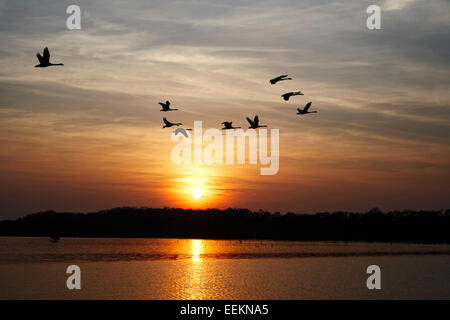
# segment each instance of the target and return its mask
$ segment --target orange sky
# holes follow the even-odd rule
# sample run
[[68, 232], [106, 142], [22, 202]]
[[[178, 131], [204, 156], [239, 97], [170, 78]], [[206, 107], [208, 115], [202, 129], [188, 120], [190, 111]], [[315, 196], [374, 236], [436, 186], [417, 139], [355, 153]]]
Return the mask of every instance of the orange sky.
[[[0, 196], [1, 218], [9, 218], [40, 210], [92, 211], [118, 206], [181, 207], [185, 208], [228, 207], [303, 212], [380, 209], [442, 209], [450, 206], [449, 75], [448, 47], [439, 44], [448, 37], [449, 22], [441, 15], [445, 2], [438, 1], [425, 7], [415, 1], [399, 5], [386, 1], [382, 30], [372, 32], [365, 28], [365, 6], [360, 4], [343, 4], [341, 10], [331, 2], [317, 8], [311, 1], [291, 3], [240, 5], [226, 1], [142, 4], [132, 1], [126, 7], [117, 3], [114, 11], [102, 1], [80, 3], [84, 18], [82, 31], [68, 31], [64, 27], [65, 8], [56, 7], [49, 12], [30, 2], [21, 6], [8, 1], [0, 9], [3, 18], [0, 27], [4, 47], [0, 53]], [[179, 111], [165, 114], [171, 120], [192, 127], [195, 120], [202, 120], [204, 128], [220, 128], [223, 121], [232, 121], [235, 126], [248, 127], [245, 117], [258, 114], [262, 123], [280, 130], [280, 169], [276, 176], [260, 176], [259, 165], [173, 165], [170, 158], [172, 129], [163, 129], [159, 102], [169, 99]], [[53, 62], [64, 62], [65, 66], [44, 69], [34, 68], [36, 51], [43, 51], [44, 46], [50, 47]], [[304, 106], [309, 100], [320, 113], [301, 117], [295, 116], [296, 108]], [[295, 79], [271, 86], [267, 80], [284, 72]], [[280, 96], [283, 92], [301, 90], [306, 94], [284, 102]], [[191, 194], [198, 189], [203, 196], [196, 201]], [[417, 26], [417, 15], [430, 23]]]

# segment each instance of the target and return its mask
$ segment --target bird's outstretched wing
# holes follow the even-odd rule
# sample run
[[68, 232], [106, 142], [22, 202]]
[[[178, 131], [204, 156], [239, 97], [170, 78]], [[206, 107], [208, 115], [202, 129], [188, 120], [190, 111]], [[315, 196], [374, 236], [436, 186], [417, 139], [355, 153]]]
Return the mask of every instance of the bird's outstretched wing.
[[292, 80], [292, 78], [285, 78], [289, 76], [287, 75], [282, 75], [280, 76], [279, 76], [270, 80], [270, 83], [273, 84], [277, 83], [279, 81], [288, 80]]
[[159, 102], [159, 103], [163, 108], [167, 105], [161, 102]]
[[306, 104], [303, 111], [306, 111], [304, 112], [308, 111], [308, 110], [311, 106], [312, 102], [310, 102]]
[[36, 55], [38, 59], [40, 64], [44, 63], [43, 62], [43, 58], [40, 53], [37, 53]]
[[254, 122], [256, 125], [256, 127], [259, 123], [259, 118], [256, 114], [254, 118]]
[[255, 122], [248, 117], [246, 117], [247, 120], [251, 126], [254, 126], [255, 124]]
[[176, 136], [179, 133], [183, 134], [186, 138], [189, 138], [189, 136], [186, 131], [187, 130], [191, 130], [193, 129], [189, 129], [177, 128], [174, 132]]
[[43, 59], [45, 63], [49, 63], [50, 58], [50, 54], [48, 49], [46, 46], [43, 52]]
[[282, 75], [277, 77], [276, 77], [270, 80], [270, 83], [273, 84], [274, 84], [279, 81], [284, 77], [288, 75]]
[[172, 123], [167, 120], [165, 116], [163, 119], [163, 122], [167, 125], [171, 125]]

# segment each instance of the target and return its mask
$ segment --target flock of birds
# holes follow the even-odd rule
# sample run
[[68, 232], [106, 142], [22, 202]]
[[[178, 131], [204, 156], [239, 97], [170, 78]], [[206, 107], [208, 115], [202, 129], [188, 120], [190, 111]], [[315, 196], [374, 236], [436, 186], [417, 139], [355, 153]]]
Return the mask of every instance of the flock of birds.
[[[253, 120], [247, 117], [247, 121], [251, 124], [249, 128], [255, 129], [261, 127], [267, 127], [267, 125], [259, 125], [259, 119], [257, 115], [256, 115]], [[176, 111], [179, 109], [174, 109], [170, 108], [171, 103], [169, 102], [171, 101], [166, 101], [165, 103], [161, 102], [158, 103], [162, 106], [161, 112]], [[183, 124], [181, 123], [173, 123], [169, 121], [164, 116], [163, 120], [164, 124], [163, 128], [166, 128], [174, 126], [180, 126]], [[238, 129], [242, 127], [234, 127], [231, 122], [226, 121], [221, 124], [224, 126], [221, 130]], [[186, 130], [193, 130], [191, 129], [183, 129]]]
[[[50, 53], [47, 47], [43, 50], [43, 56], [39, 53], [36, 55], [39, 61], [39, 64], [34, 66], [43, 68], [51, 66], [63, 66], [64, 64], [60, 63], [54, 64], [50, 62]], [[253, 119], [246, 117], [246, 119], [250, 125], [248, 128], [251, 129], [255, 129], [263, 127], [267, 127], [267, 125], [259, 125], [259, 118], [256, 114]], [[313, 113], [317, 113], [317, 111], [309, 111], [311, 106], [312, 102], [308, 102], [303, 108], [304, 109], [297, 108], [297, 115], [303, 115]], [[171, 103], [167, 100], [165, 103], [159, 102], [162, 108], [160, 111], [163, 112], [176, 111], [179, 109], [171, 108]], [[293, 79], [287, 76], [289, 75], [281, 75], [270, 80], [271, 85], [274, 85], [279, 82]], [[288, 101], [291, 97], [304, 94], [300, 91], [295, 91], [293, 92], [289, 92], [281, 95], [284, 101]], [[168, 121], [166, 117], [163, 117], [164, 124], [163, 128], [169, 128], [175, 126], [181, 126], [183, 123], [173, 123]], [[231, 121], [222, 122], [223, 127], [222, 130], [238, 129], [242, 127], [234, 127]], [[193, 130], [191, 129], [182, 129], [185, 130]]]
[[[267, 125], [259, 125], [259, 118], [256, 114], [253, 120], [246, 116], [246, 119], [250, 125], [248, 128], [251, 129], [255, 129], [263, 127], [267, 127]], [[316, 113], [319, 111], [309, 111], [311, 106], [312, 102], [308, 102], [303, 108], [304, 109], [297, 108], [297, 115], [303, 115], [312, 113]], [[288, 101], [292, 96], [303, 95], [302, 91], [293, 91], [281, 95], [284, 101]], [[160, 111], [163, 112], [176, 111], [179, 109], [170, 108], [171, 104], [168, 100], [165, 103], [159, 102], [162, 108]], [[268, 81], [273, 85], [278, 82], [288, 80], [292, 80], [292, 78], [288, 78], [288, 75], [281, 75]], [[234, 127], [231, 121], [222, 122], [223, 127], [222, 130], [238, 129], [242, 127]], [[180, 126], [184, 124], [180, 123], [173, 123], [168, 121], [166, 117], [163, 117], [164, 124], [163, 128], [166, 128], [174, 126]], [[182, 129], [185, 130], [193, 130], [191, 129]]]
[[[317, 111], [309, 111], [309, 110], [311, 106], [312, 102], [308, 102], [303, 109], [297, 108], [297, 113], [298, 115], [302, 115], [310, 113], [317, 113]], [[278, 82], [288, 80], [292, 80], [292, 78], [288, 78], [288, 75], [282, 75], [270, 80], [270, 83], [273, 85], [277, 83]], [[281, 96], [285, 101], [289, 101], [290, 97], [298, 95], [302, 95], [304, 94], [300, 91], [297, 91], [293, 92], [289, 92], [282, 95]]]

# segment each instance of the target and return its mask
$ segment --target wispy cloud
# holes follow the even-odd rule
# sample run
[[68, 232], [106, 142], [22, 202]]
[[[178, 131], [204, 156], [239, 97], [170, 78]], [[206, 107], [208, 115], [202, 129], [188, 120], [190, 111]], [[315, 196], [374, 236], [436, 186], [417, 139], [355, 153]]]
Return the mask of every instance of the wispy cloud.
[[[272, 127], [281, 129], [281, 162], [279, 175], [272, 180], [252, 178], [253, 168], [238, 169], [234, 174], [242, 176], [237, 189], [251, 189], [255, 197], [269, 199], [270, 190], [284, 189], [282, 209], [279, 201], [267, 200], [266, 207], [284, 210], [316, 210], [343, 207], [344, 200], [318, 201], [312, 192], [325, 188], [352, 202], [341, 193], [357, 192], [356, 182], [340, 183], [350, 174], [369, 181], [375, 175], [383, 176], [385, 183], [378, 181], [369, 191], [380, 195], [387, 184], [411, 195], [398, 179], [418, 184], [425, 183], [430, 189], [449, 188], [439, 176], [447, 178], [450, 110], [449, 80], [450, 74], [449, 1], [390, 0], [382, 2], [382, 30], [370, 31], [365, 26], [367, 2], [323, 0], [253, 1], [126, 1], [114, 0], [78, 1], [82, 11], [82, 31], [69, 31], [65, 27], [67, 1], [48, 0], [36, 2], [0, 0], [0, 35], [2, 42], [0, 53], [0, 129], [2, 149], [0, 156], [9, 161], [0, 164], [0, 175], [22, 182], [24, 173], [40, 182], [67, 179], [66, 192], [76, 185], [77, 196], [86, 200], [86, 207], [104, 205], [108, 196], [95, 193], [102, 201], [93, 198], [89, 184], [106, 185], [104, 194], [117, 195], [117, 183], [126, 180], [120, 198], [145, 204], [145, 193], [140, 186], [147, 186], [153, 203], [164, 205], [167, 200], [159, 191], [161, 170], [168, 169], [170, 181], [183, 175], [166, 164], [170, 153], [167, 131], [162, 131], [158, 101], [170, 99], [181, 111], [169, 116], [190, 124], [195, 120], [203, 120], [206, 127], [218, 127], [222, 121], [232, 120], [235, 125], [246, 125], [245, 117], [257, 114]], [[50, 48], [53, 61], [66, 64], [62, 69], [35, 70], [36, 54], [46, 46]], [[306, 119], [295, 117], [295, 109], [312, 100], [319, 113]], [[298, 190], [284, 190], [296, 182], [311, 186], [311, 200], [297, 201]], [[64, 168], [58, 166], [39, 171], [39, 164], [48, 162], [50, 157], [66, 163], [77, 175], [63, 175]], [[258, 205], [235, 194], [228, 199], [221, 198], [220, 205]], [[295, 80], [270, 87], [268, 78], [287, 72]], [[306, 95], [285, 104], [279, 95], [291, 90], [302, 90]], [[405, 196], [379, 203], [388, 207], [406, 207]], [[34, 207], [45, 209], [52, 204], [51, 196]], [[214, 179], [226, 185], [221, 192], [226, 193], [231, 182], [223, 177]], [[141, 179], [130, 172], [148, 172], [153, 178]], [[314, 162], [309, 171], [298, 165], [301, 161]], [[98, 167], [106, 168], [97, 175], [91, 173]], [[29, 196], [38, 185], [30, 183]], [[437, 199], [429, 195], [426, 205]], [[35, 164], [25, 160], [34, 156]]]

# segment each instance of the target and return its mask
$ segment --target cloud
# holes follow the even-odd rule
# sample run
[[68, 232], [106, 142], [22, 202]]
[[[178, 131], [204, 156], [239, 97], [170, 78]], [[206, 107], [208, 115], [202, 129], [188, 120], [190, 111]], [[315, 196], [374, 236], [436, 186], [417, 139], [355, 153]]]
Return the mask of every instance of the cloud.
[[[382, 30], [373, 31], [366, 28], [368, 2], [327, 0], [246, 1], [222, 0], [158, 1], [81, 0], [82, 30], [69, 32], [65, 26], [67, 1], [45, 0], [38, 3], [4, 0], [0, 2], [0, 35], [2, 42], [0, 53], [0, 126], [3, 155], [14, 165], [19, 180], [23, 171], [30, 175], [35, 167], [28, 162], [22, 152], [33, 154], [39, 163], [47, 152], [58, 158], [58, 150], [68, 156], [60, 156], [87, 179], [69, 178], [72, 183], [117, 185], [116, 175], [127, 179], [128, 195], [133, 194], [133, 186], [147, 184], [154, 193], [160, 180], [156, 170], [147, 170], [146, 166], [160, 166], [169, 149], [161, 123], [158, 101], [171, 100], [180, 111], [170, 115], [170, 120], [191, 123], [195, 120], [204, 120], [204, 127], [219, 127], [222, 121], [233, 121], [234, 125], [246, 126], [245, 117], [258, 114], [263, 122], [281, 130], [282, 159], [279, 176], [272, 186], [306, 177], [338, 190], [343, 175], [340, 170], [368, 175], [402, 171], [402, 180], [417, 181], [432, 168], [444, 174], [449, 141], [450, 101], [448, 86], [450, 65], [448, 1], [383, 1], [382, 6]], [[63, 68], [35, 69], [36, 53], [46, 46], [50, 47], [53, 61], [65, 63]], [[310, 100], [319, 114], [305, 118], [295, 117], [295, 108], [303, 106]], [[284, 72], [295, 79], [272, 87], [267, 79]], [[301, 90], [306, 94], [287, 103], [281, 100], [280, 94], [293, 90]], [[319, 164], [306, 174], [297, 163], [304, 158]], [[129, 171], [150, 172], [145, 184], [133, 175], [119, 175]], [[261, 186], [247, 178], [238, 185], [242, 189]], [[111, 172], [96, 176], [89, 170], [93, 167], [109, 168]], [[287, 198], [286, 209], [297, 207], [294, 191]], [[61, 172], [48, 170], [46, 180], [59, 179]], [[423, 159], [422, 153], [433, 155], [434, 159]], [[94, 204], [94, 200], [85, 193], [82, 197]], [[108, 154], [115, 158], [113, 165], [107, 161]], [[380, 157], [380, 153], [391, 154], [393, 158]], [[398, 168], [411, 168], [408, 174]], [[436, 178], [436, 186], [442, 186], [442, 181]], [[147, 154], [154, 154], [156, 159], [149, 159]], [[392, 200], [389, 205], [401, 205]], [[128, 168], [136, 163], [135, 171]]]
[[417, 0], [384, 0], [381, 6], [382, 8], [383, 9], [389, 11], [395, 10], [399, 10], [403, 9], [412, 3], [416, 1]]

